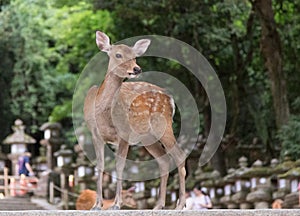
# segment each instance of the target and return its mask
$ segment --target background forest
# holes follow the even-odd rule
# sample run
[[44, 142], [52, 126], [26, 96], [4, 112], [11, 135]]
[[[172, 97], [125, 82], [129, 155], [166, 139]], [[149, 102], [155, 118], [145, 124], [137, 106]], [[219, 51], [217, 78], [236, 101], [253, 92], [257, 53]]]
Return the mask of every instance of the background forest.
[[[38, 128], [47, 121], [60, 122], [63, 126], [65, 143], [72, 147], [76, 143], [72, 123], [72, 98], [76, 82], [86, 64], [99, 51], [95, 44], [95, 30], [101, 30], [110, 36], [113, 43], [126, 38], [141, 35], [154, 34], [173, 37], [189, 44], [201, 52], [214, 68], [222, 84], [225, 93], [227, 106], [227, 122], [224, 141], [212, 160], [212, 165], [224, 174], [226, 166], [233, 166], [239, 156], [245, 155], [249, 157], [251, 146], [257, 147], [259, 151], [252, 160], [259, 158], [267, 163], [270, 158], [282, 156], [288, 152], [295, 159], [300, 158], [300, 59], [300, 1], [282, 0], [163, 0], [156, 1], [142, 0], [83, 0], [79, 1], [63, 0], [0, 0], [0, 141], [11, 132], [11, 126], [16, 118], [21, 118], [27, 126], [27, 131], [39, 140], [42, 135]], [[197, 100], [202, 119], [200, 130], [204, 137], [208, 134], [210, 123], [210, 109], [208, 100], [201, 86], [187, 73], [182, 72], [183, 68], [173, 66], [159, 59], [153, 59], [140, 63], [146, 72], [154, 64], [156, 68], [171, 74], [186, 84]]]

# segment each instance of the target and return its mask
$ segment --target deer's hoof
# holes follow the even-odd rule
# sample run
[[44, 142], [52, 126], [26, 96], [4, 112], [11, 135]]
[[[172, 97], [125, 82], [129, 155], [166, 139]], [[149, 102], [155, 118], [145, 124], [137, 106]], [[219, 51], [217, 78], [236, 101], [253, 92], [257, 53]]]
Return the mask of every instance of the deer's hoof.
[[93, 211], [101, 211], [101, 208], [97, 207], [94, 207], [90, 210]]
[[114, 205], [110, 207], [109, 210], [120, 210], [120, 207], [116, 205]]

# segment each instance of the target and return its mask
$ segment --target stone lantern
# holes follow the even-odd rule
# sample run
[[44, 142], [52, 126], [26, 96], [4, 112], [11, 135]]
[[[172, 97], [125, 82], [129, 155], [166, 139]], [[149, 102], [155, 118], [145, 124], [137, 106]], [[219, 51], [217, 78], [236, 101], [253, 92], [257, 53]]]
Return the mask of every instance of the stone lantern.
[[[134, 183], [135, 188], [135, 192], [133, 196], [137, 203], [137, 208], [139, 209], [143, 209], [148, 208], [148, 198], [150, 198], [150, 192], [151, 191], [147, 190], [147, 186], [145, 182], [146, 181], [140, 180], [139, 180]], [[143, 176], [144, 172], [145, 174], [146, 172], [144, 169], [144, 167], [140, 167], [140, 168], [135, 164], [133, 164], [129, 166], [129, 175], [133, 176], [132, 177], [132, 179], [138, 179], [138, 176], [139, 174]], [[148, 171], [149, 173], [149, 170]]]
[[246, 200], [247, 194], [249, 193], [250, 183], [249, 179], [243, 176], [249, 169], [247, 166], [248, 164], [248, 159], [244, 156], [239, 159], [239, 167], [235, 172], [233, 176], [234, 182], [235, 180], [235, 185], [236, 193], [232, 195], [232, 200], [238, 204], [241, 210], [242, 209], [247, 209], [251, 207], [247, 201]]
[[47, 164], [46, 150], [44, 146], [39, 147], [39, 151], [40, 155], [36, 158], [36, 163], [37, 163], [36, 167], [38, 174], [39, 180], [37, 184], [37, 187], [35, 191], [35, 195], [41, 197], [45, 197], [47, 196], [48, 188], [48, 179], [50, 170], [48, 168]]
[[73, 152], [69, 149], [66, 148], [66, 145], [61, 145], [60, 149], [53, 154], [56, 158], [57, 162], [56, 161], [57, 165], [58, 166], [56, 170], [60, 173], [60, 186], [63, 192], [61, 194], [62, 201], [61, 205], [65, 208], [63, 209], [68, 210], [70, 205], [69, 204], [68, 192], [70, 184], [69, 179], [74, 175], [69, 175], [73, 172], [71, 167], [72, 161]]
[[272, 199], [271, 176], [271, 172], [270, 168], [267, 167], [263, 167], [262, 161], [258, 160], [256, 161], [255, 161], [250, 169], [243, 175], [249, 177], [251, 180], [251, 191], [247, 196], [247, 201], [254, 204], [254, 208], [257, 209], [264, 209], [269, 208]]
[[210, 175], [209, 179], [206, 180], [201, 183], [201, 186], [207, 188], [207, 192], [210, 197], [213, 204], [213, 208], [216, 209], [221, 209], [222, 207], [222, 203], [220, 202], [220, 198], [223, 194], [223, 189], [221, 186], [223, 182], [220, 175], [219, 171], [215, 170], [214, 169], [211, 173], [210, 171]]
[[57, 162], [56, 162], [58, 167], [61, 168], [69, 167], [71, 165], [72, 161], [73, 152], [71, 150], [66, 148], [66, 145], [61, 145], [60, 149], [56, 152], [55, 151], [54, 155], [56, 158]]
[[277, 199], [281, 199], [283, 200], [286, 194], [290, 192], [289, 184], [288, 183], [288, 178], [287, 180], [286, 176], [280, 175], [287, 172], [294, 167], [294, 163], [291, 159], [288, 154], [285, 154], [285, 156], [283, 162], [278, 164], [272, 168], [273, 178], [272, 176], [273, 181], [278, 181], [275, 183], [277, 186], [272, 196], [274, 201], [275, 200]]
[[77, 163], [73, 164], [75, 180], [75, 185], [79, 185], [79, 191], [81, 191], [87, 188], [87, 184], [88, 185], [95, 181], [92, 178], [94, 174], [94, 167], [93, 167], [91, 162], [88, 160], [83, 151], [83, 150], [79, 144], [78, 144], [74, 146], [74, 149], [77, 154], [76, 162]]
[[287, 194], [284, 199], [283, 207], [286, 208], [299, 208], [299, 196], [298, 187], [300, 180], [300, 159], [298, 159], [294, 164], [295, 167], [291, 169], [287, 172], [278, 176], [280, 177], [278, 178], [287, 179], [289, 183], [289, 189], [290, 193]]
[[22, 155], [27, 149], [27, 145], [36, 143], [36, 140], [30, 136], [25, 133], [25, 127], [20, 119], [17, 119], [12, 127], [13, 131], [14, 131], [13, 134], [12, 134], [8, 136], [4, 139], [3, 144], [6, 144], [11, 146], [11, 152], [8, 156], [12, 163], [12, 174], [14, 175], [18, 175], [18, 170], [16, 170], [16, 168], [18, 161], [18, 157]]
[[58, 150], [61, 143], [62, 143], [62, 139], [60, 135], [61, 131], [61, 127], [62, 128], [60, 123], [54, 123], [46, 122], [48, 123], [44, 123], [40, 128], [41, 131], [44, 131], [44, 139], [41, 140], [40, 143], [46, 150], [47, 164], [47, 166], [49, 170], [53, 170], [56, 165], [56, 159], [55, 159], [53, 154]]
[[234, 209], [238, 208], [238, 205], [232, 200], [232, 196], [235, 192], [235, 183], [233, 179], [234, 174], [236, 169], [230, 168], [227, 175], [223, 177], [224, 195], [220, 198], [220, 203], [224, 203], [222, 204], [226, 205], [227, 209]]

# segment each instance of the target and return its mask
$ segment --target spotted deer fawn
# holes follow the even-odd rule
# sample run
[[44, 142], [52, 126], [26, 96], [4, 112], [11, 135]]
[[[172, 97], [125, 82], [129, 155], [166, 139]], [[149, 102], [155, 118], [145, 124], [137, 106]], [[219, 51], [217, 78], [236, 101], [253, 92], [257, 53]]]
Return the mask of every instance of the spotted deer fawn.
[[182, 209], [185, 204], [185, 153], [177, 146], [172, 127], [172, 120], [175, 110], [174, 102], [172, 97], [166, 93], [164, 89], [152, 84], [145, 82], [123, 82], [125, 78], [135, 78], [142, 72], [141, 68], [136, 62], [136, 58], [144, 54], [150, 44], [150, 40], [146, 39], [138, 40], [132, 48], [124, 44], [116, 45], [110, 45], [110, 39], [104, 32], [96, 31], [96, 44], [100, 50], [107, 53], [109, 57], [108, 69], [104, 80], [100, 87], [94, 86], [90, 88], [86, 96], [84, 104], [84, 118], [90, 131], [91, 131], [96, 154], [98, 174], [97, 187], [97, 198], [92, 210], [100, 210], [103, 204], [102, 189], [102, 183], [104, 167], [104, 145], [107, 143], [113, 144], [117, 146], [116, 155], [116, 171], [117, 179], [116, 194], [113, 206], [109, 209], [120, 209], [122, 202], [122, 176], [125, 164], [129, 146], [141, 143], [146, 149], [158, 162], [160, 173], [160, 189], [159, 198], [154, 209], [163, 209], [165, 205], [167, 181], [169, 175], [170, 155], [175, 162], [178, 169], [179, 179], [179, 198], [176, 209]]

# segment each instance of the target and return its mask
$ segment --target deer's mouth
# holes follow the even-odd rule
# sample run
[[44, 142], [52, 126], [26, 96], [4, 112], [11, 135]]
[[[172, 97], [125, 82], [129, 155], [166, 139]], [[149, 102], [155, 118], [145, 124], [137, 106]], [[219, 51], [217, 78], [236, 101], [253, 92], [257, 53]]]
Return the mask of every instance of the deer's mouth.
[[138, 76], [140, 73], [141, 75], [141, 71], [130, 71], [129, 73], [128, 71], [129, 78], [134, 78]]

